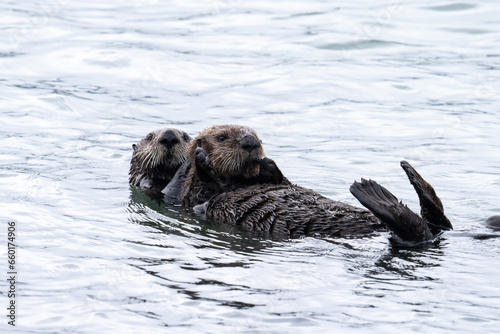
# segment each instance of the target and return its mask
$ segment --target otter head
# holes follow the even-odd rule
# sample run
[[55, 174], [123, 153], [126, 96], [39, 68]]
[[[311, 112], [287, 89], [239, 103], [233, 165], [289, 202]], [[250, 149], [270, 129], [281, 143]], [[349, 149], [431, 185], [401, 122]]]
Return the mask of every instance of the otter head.
[[162, 188], [169, 182], [177, 170], [187, 158], [187, 152], [191, 138], [186, 132], [176, 129], [169, 128], [158, 130], [151, 132], [136, 144], [132, 144], [133, 150], [129, 175], [130, 175], [129, 182], [134, 185], [144, 188]]
[[488, 227], [498, 231], [500, 231], [500, 216], [498, 215], [490, 217], [485, 222]]
[[234, 125], [219, 125], [210, 127], [201, 132], [196, 139], [190, 146], [189, 154], [191, 161], [194, 161], [195, 151], [197, 147], [202, 147], [210, 157], [213, 167], [218, 174], [231, 177], [237, 176], [247, 178], [255, 177], [259, 175], [260, 162], [264, 158], [265, 154], [259, 138], [254, 130], [246, 126]]

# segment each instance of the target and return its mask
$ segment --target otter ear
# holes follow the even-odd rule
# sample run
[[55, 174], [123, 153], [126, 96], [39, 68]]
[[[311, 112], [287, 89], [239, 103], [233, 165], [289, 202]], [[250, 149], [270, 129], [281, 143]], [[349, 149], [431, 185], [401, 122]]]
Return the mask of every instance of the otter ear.
[[137, 148], [137, 145], [136, 144], [132, 144], [133, 151], [135, 152]]

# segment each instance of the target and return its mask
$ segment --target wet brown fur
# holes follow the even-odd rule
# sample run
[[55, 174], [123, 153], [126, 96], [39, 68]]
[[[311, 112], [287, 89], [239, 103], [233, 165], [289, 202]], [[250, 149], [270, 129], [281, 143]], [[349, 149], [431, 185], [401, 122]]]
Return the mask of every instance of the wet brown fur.
[[160, 192], [170, 181], [178, 169], [186, 159], [189, 144], [192, 139], [187, 133], [181, 130], [169, 128], [152, 131], [136, 144], [133, 144], [133, 153], [130, 165], [129, 178], [130, 185], [138, 186], [141, 190], [155, 192]]
[[387, 227], [375, 217], [369, 211], [327, 198], [310, 189], [290, 184], [275, 185], [266, 184], [250, 186], [246, 188], [220, 194], [209, 201], [204, 209], [207, 218], [237, 227], [242, 230], [255, 232], [258, 236], [271, 238], [276, 240], [301, 237], [305, 236], [352, 237], [362, 237], [372, 235], [376, 232], [387, 231]]
[[[407, 245], [433, 240], [441, 231], [453, 228], [444, 214], [442, 204], [432, 187], [406, 161], [401, 163], [420, 199], [422, 218], [414, 213], [387, 190], [374, 181], [355, 182], [351, 187], [351, 191], [370, 211], [326, 198], [312, 190], [291, 184], [287, 181], [281, 184], [243, 182], [239, 180], [236, 188], [215, 189], [211, 197], [198, 197], [198, 193], [208, 193], [203, 189], [212, 182], [202, 174], [211, 168], [193, 168], [199, 160], [200, 147], [205, 150], [217, 172], [231, 178], [244, 176], [247, 181], [255, 178], [258, 173], [252, 171], [256, 168], [258, 159], [249, 159], [250, 163], [242, 163], [239, 152], [241, 148], [236, 144], [241, 136], [239, 128], [245, 128], [245, 133], [257, 134], [248, 128], [233, 126], [214, 126], [204, 131], [190, 147], [189, 156], [192, 166], [182, 190], [186, 205], [214, 220], [275, 239], [294, 238], [304, 236], [361, 237], [380, 231], [392, 231], [396, 241]], [[216, 141], [217, 137], [224, 133], [234, 137], [223, 149], [221, 143]]]
[[[264, 151], [256, 132], [252, 129], [244, 126], [236, 125], [221, 125], [210, 127], [201, 132], [189, 146], [188, 157], [191, 162], [191, 167], [182, 188], [180, 198], [180, 202], [189, 207], [205, 202], [209, 196], [200, 196], [201, 191], [208, 186], [214, 186], [218, 188], [214, 192], [233, 190], [239, 188], [258, 183], [258, 179], [260, 168], [260, 164], [265, 155]], [[211, 164], [215, 173], [221, 180], [224, 184], [223, 189], [219, 189], [221, 184], [215, 185], [211, 183], [207, 185], [207, 180], [197, 171], [195, 160], [196, 159], [195, 152], [198, 147], [203, 148], [211, 161]], [[250, 152], [241, 147], [241, 141], [248, 136], [254, 137], [259, 142], [259, 146]]]

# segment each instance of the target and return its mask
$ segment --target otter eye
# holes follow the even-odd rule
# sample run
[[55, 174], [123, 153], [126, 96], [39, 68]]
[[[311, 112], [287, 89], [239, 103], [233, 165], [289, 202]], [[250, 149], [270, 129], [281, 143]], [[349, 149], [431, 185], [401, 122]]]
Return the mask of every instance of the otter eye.
[[225, 141], [226, 139], [227, 138], [223, 135], [222, 135], [218, 137], [218, 141], [221, 142]]
[[185, 142], [189, 141], [190, 138], [188, 134], [186, 133], [184, 133], [183, 136], [184, 141], [187, 141]]
[[147, 141], [151, 141], [153, 138], [153, 134], [151, 133], [147, 135], [146, 139]]

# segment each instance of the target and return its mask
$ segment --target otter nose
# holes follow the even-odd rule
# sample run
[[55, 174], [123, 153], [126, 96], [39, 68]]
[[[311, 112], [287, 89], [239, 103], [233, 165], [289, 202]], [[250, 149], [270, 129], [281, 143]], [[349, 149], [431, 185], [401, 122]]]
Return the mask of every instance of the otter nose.
[[249, 152], [250, 152], [260, 147], [260, 142], [252, 135], [247, 135], [240, 140], [240, 147], [245, 150]]
[[174, 145], [179, 143], [179, 140], [174, 132], [170, 130], [167, 130], [162, 136], [159, 141], [162, 144], [169, 148], [173, 147]]

